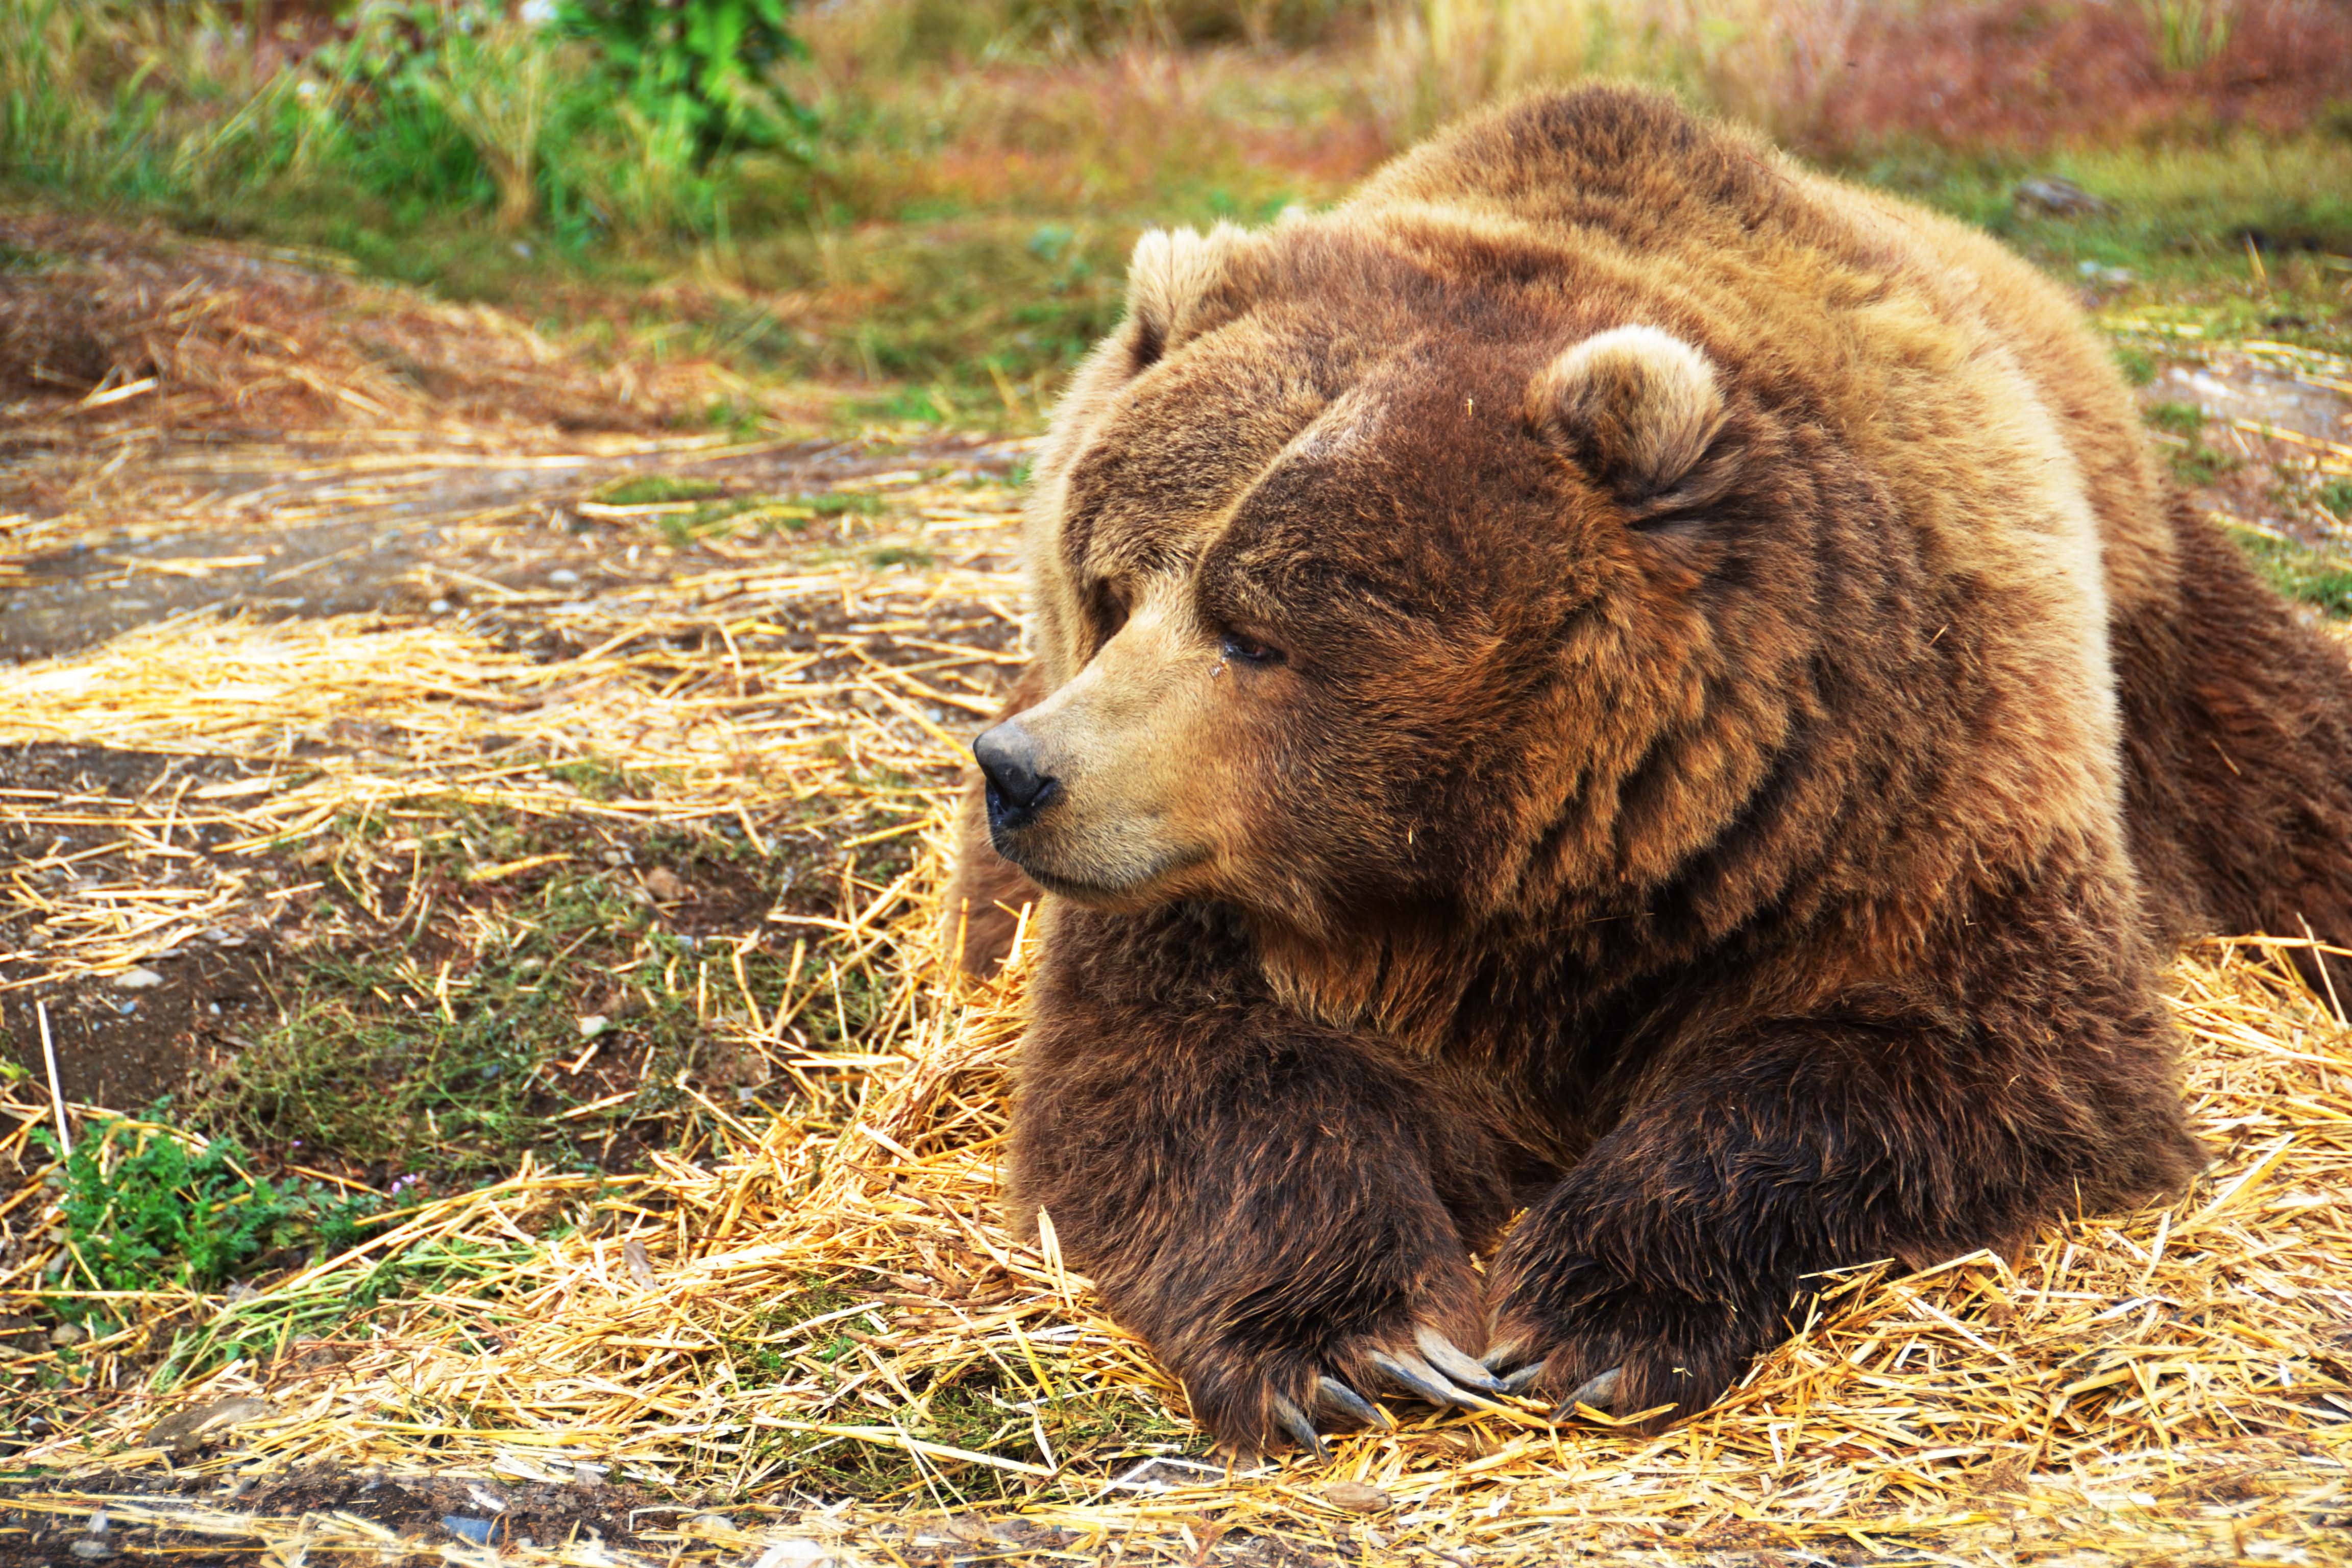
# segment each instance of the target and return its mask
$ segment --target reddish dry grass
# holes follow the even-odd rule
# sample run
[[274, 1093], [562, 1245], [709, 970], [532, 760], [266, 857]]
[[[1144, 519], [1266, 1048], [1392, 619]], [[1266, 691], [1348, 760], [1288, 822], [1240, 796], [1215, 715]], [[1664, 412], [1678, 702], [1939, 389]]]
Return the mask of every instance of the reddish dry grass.
[[2301, 131], [2334, 106], [2352, 105], [2352, 7], [2336, 0], [2241, 0], [2229, 44], [2217, 58], [2197, 70], [2168, 71], [2159, 64], [2147, 16], [2132, 0], [1998, 0], [1984, 5], [1944, 1], [1908, 14], [1894, 7], [1871, 7], [1858, 28], [1840, 89], [1824, 103], [1812, 142], [1817, 152], [1848, 151], [1903, 136], [1955, 147], [2026, 152], [2060, 144], [2200, 133], [2240, 128], [2279, 135]]

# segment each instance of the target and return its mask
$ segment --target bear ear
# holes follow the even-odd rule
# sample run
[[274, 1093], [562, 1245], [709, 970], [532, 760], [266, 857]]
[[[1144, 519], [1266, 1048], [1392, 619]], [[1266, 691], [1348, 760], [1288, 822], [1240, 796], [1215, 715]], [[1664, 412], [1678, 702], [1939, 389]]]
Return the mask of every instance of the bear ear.
[[1715, 368], [1705, 353], [1677, 337], [1648, 326], [1628, 325], [1599, 333], [1568, 348], [1536, 374], [1528, 385], [1526, 413], [1531, 427], [1631, 505], [1658, 500], [1694, 473], [1726, 420], [1726, 408]]
[[1147, 230], [1138, 240], [1129, 260], [1128, 297], [1129, 339], [1136, 373], [1156, 363], [1182, 333], [1196, 305], [1223, 279], [1227, 258], [1244, 231], [1221, 221], [1205, 236], [1191, 228]]

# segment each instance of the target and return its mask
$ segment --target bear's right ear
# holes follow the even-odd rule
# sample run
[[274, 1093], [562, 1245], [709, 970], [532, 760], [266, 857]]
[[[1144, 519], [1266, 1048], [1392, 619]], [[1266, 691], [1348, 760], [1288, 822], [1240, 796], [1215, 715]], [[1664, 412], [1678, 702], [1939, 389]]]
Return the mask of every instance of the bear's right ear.
[[1220, 222], [1205, 236], [1191, 228], [1147, 230], [1138, 240], [1129, 261], [1128, 291], [1129, 337], [1133, 370], [1138, 373], [1156, 363], [1184, 333], [1194, 308], [1223, 278], [1229, 255], [1244, 231], [1229, 223]]
[[1604, 331], [1570, 346], [1533, 376], [1527, 392], [1526, 415], [1532, 431], [1578, 463], [1590, 476], [1634, 507], [1663, 500], [1698, 468], [1727, 415], [1714, 366], [1703, 353], [1681, 339], [1649, 326], [1630, 325]]

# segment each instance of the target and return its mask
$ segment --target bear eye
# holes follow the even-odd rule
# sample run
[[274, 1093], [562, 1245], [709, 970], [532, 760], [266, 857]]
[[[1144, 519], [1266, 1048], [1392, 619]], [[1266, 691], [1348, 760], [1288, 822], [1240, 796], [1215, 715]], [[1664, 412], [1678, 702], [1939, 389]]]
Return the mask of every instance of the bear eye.
[[1282, 662], [1286, 656], [1280, 648], [1238, 631], [1229, 631], [1223, 637], [1223, 651], [1228, 658], [1254, 665], [1265, 665]]

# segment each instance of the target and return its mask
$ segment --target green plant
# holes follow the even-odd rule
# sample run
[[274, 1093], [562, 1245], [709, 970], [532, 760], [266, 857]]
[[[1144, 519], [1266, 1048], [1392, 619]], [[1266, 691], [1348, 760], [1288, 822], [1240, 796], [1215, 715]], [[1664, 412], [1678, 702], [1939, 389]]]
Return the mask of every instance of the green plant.
[[793, 0], [560, 0], [555, 15], [561, 31], [593, 44], [607, 71], [618, 80], [648, 146], [670, 150], [701, 171], [722, 151], [745, 145], [802, 152], [817, 121], [814, 113], [765, 79], [770, 68], [806, 52], [786, 24]]
[[2168, 454], [2170, 467], [2176, 477], [2189, 487], [2206, 487], [2242, 466], [2240, 460], [2193, 439], [2186, 447], [2174, 448]]
[[426, 0], [372, 9], [349, 38], [320, 50], [314, 63], [342, 116], [343, 162], [365, 184], [387, 195], [417, 195], [437, 205], [468, 205], [494, 196], [502, 227], [516, 229], [527, 224], [538, 209], [543, 166], [540, 146], [551, 93], [548, 47], [531, 28], [479, 0], [445, 5]]
[[2316, 495], [2320, 505], [2338, 520], [2352, 520], [2352, 479], [2336, 479], [2321, 484]]
[[196, 1150], [166, 1131], [116, 1119], [96, 1122], [68, 1156], [60, 1209], [68, 1247], [94, 1284], [104, 1290], [139, 1291], [173, 1283], [205, 1289], [221, 1285], [266, 1250], [287, 1240], [295, 1222], [313, 1217], [317, 1205], [243, 1169], [244, 1152], [233, 1142], [218, 1139]]
[[2194, 70], [2206, 65], [2226, 51], [2235, 22], [2235, 0], [2139, 0], [2141, 10], [2148, 25], [2161, 66], [2168, 71]]

